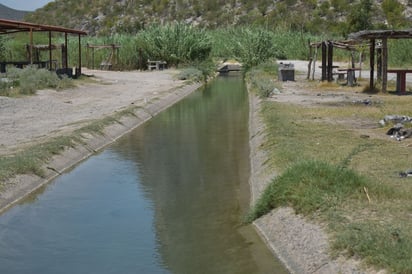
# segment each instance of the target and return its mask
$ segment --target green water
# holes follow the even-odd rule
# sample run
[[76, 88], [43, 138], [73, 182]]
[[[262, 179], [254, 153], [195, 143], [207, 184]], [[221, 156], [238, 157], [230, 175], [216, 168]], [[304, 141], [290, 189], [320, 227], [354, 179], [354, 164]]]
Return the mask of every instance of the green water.
[[92, 157], [57, 179], [39, 194], [8, 211], [0, 217], [0, 273], [286, 273], [256, 234], [253, 228], [242, 224], [242, 219], [249, 205], [248, 101], [243, 83], [239, 77], [220, 77], [204, 88], [198, 91], [126, 136], [102, 152]]

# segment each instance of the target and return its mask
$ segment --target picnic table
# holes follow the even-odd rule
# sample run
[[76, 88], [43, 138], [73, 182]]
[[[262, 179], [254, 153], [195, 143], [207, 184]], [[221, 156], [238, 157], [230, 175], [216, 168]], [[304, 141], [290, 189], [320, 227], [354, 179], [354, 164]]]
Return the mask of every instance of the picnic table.
[[412, 73], [412, 69], [388, 69], [387, 72], [390, 73], [396, 73], [396, 79], [397, 77], [396, 84], [396, 91], [404, 93], [405, 91], [406, 93], [406, 74], [408, 73]]

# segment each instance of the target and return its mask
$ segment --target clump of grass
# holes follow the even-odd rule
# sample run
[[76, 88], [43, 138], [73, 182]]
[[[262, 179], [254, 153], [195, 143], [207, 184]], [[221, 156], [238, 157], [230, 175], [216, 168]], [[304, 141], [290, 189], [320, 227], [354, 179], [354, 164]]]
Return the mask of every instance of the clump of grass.
[[189, 68], [182, 69], [176, 77], [180, 80], [188, 80], [198, 82], [203, 80], [203, 75], [201, 70], [191, 67]]
[[66, 147], [72, 147], [77, 140], [74, 136], [69, 137], [63, 137], [55, 138], [45, 143], [40, 144], [27, 148], [12, 155], [0, 157], [0, 182], [4, 181], [19, 174], [34, 174], [41, 177], [45, 176], [42, 167], [43, 164], [54, 155], [61, 153]]
[[367, 221], [348, 224], [343, 225], [332, 246], [336, 250], [343, 250], [347, 252], [349, 256], [358, 256], [365, 258], [366, 263], [381, 267], [388, 269], [392, 273], [411, 273], [412, 269], [412, 262], [411, 258], [412, 252], [412, 242], [410, 236], [411, 231], [406, 231], [407, 223], [401, 226], [378, 223], [378, 222]]
[[367, 179], [352, 170], [320, 161], [312, 160], [307, 160], [296, 164], [287, 169], [284, 173], [273, 180], [266, 189], [249, 214], [247, 220], [252, 221], [262, 216], [275, 208], [282, 206], [292, 206], [298, 213], [309, 214], [318, 211], [324, 211], [337, 206], [360, 193], [363, 187], [369, 184]]
[[75, 87], [74, 80], [65, 75], [64, 75], [60, 77], [60, 79], [57, 84], [56, 89], [58, 90], [62, 90], [70, 88]]

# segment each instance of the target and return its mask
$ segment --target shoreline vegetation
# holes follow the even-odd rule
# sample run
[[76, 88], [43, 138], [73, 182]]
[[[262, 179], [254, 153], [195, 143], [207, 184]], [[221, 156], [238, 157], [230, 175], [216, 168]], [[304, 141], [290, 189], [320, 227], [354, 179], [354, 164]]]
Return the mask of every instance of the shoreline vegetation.
[[[410, 97], [385, 94], [368, 95], [362, 92], [361, 87], [350, 88], [304, 80], [301, 71], [298, 82], [273, 83], [279, 92], [267, 94], [265, 87], [262, 92], [254, 82], [264, 82], [261, 78], [274, 79], [276, 69], [269, 70], [265, 64], [258, 71], [250, 72], [247, 78], [252, 96], [259, 97], [251, 123], [257, 117], [263, 121], [258, 130], [251, 131], [252, 160], [258, 163], [258, 167], [251, 167], [255, 177], [251, 187], [255, 199], [246, 221], [254, 223], [278, 255], [294, 273], [353, 273], [354, 268], [367, 273], [412, 273], [412, 234], [410, 214], [412, 207], [410, 200], [412, 185], [409, 179], [398, 176], [399, 171], [409, 169], [408, 151], [412, 143], [408, 139], [398, 142], [386, 135], [387, 128], [379, 125], [379, 120], [390, 111], [409, 115]], [[252, 142], [256, 138], [261, 139], [256, 143]], [[364, 105], [365, 100], [373, 103]]]

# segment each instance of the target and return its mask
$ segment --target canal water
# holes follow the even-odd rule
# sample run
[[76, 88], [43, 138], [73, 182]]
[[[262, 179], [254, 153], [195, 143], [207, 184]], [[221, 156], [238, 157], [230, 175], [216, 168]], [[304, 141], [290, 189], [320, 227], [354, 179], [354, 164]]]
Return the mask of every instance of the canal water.
[[286, 273], [282, 266], [277, 262], [251, 226], [242, 225], [242, 219], [249, 206], [249, 186], [248, 109], [247, 94], [241, 77], [220, 77], [137, 129], [103, 151], [83, 162], [48, 185], [42, 190], [0, 216], [0, 273], [78, 273], [189, 273]]

